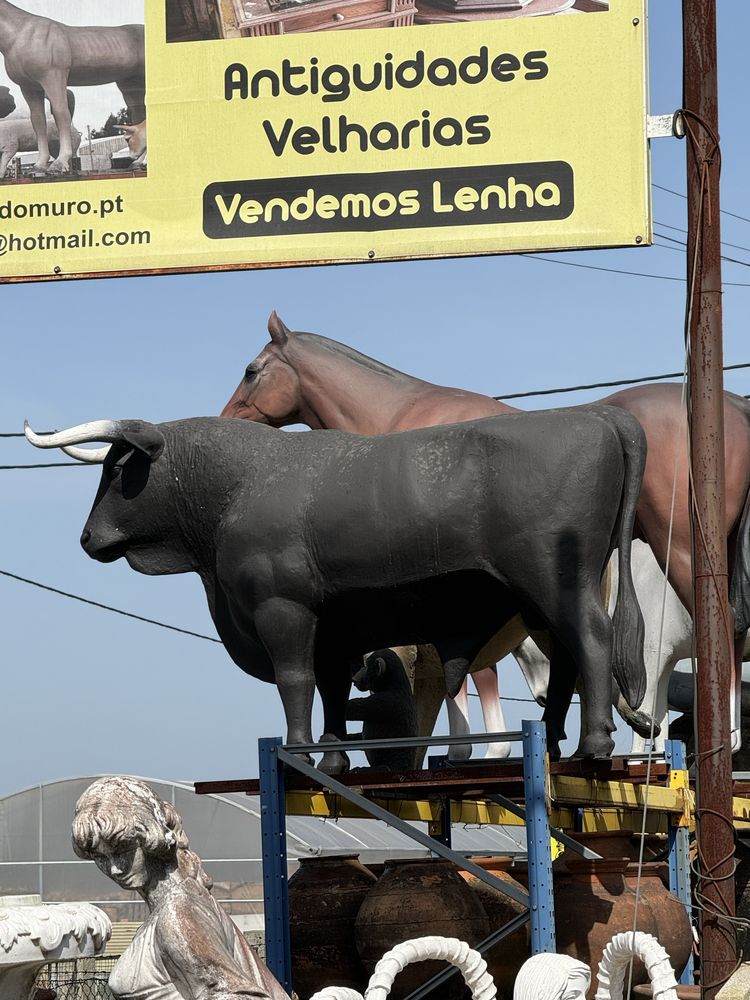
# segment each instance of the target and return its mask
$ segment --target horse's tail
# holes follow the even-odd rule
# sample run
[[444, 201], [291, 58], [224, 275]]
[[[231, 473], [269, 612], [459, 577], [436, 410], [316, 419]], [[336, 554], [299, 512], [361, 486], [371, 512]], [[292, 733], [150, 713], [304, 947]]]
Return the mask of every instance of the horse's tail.
[[621, 506], [615, 531], [618, 551], [618, 584], [616, 605], [613, 616], [613, 631], [612, 669], [616, 681], [629, 707], [634, 710], [640, 707], [646, 692], [646, 673], [644, 657], [645, 628], [632, 577], [631, 566], [631, 549], [636, 511], [645, 466], [647, 447], [645, 433], [636, 419], [625, 411], [615, 408], [606, 407], [608, 419], [618, 434], [624, 457], [624, 476]]
[[735, 635], [742, 635], [750, 629], [750, 491], [747, 492], [738, 530], [729, 593], [730, 604], [734, 612], [735, 630]]

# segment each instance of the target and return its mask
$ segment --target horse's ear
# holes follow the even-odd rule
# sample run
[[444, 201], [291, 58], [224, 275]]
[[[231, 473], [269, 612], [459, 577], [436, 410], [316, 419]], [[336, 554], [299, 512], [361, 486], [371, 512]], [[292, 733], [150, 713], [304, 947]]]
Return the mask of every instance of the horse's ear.
[[268, 321], [268, 331], [273, 342], [282, 347], [286, 345], [291, 331], [286, 326], [274, 310], [271, 314]]

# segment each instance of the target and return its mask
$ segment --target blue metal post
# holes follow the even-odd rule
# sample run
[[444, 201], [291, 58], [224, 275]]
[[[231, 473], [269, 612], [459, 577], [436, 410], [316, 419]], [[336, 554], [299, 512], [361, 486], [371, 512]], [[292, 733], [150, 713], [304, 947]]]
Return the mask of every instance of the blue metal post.
[[263, 738], [258, 740], [261, 813], [266, 963], [273, 974], [287, 992], [291, 993], [291, 967], [288, 900], [286, 829], [284, 767], [277, 757], [277, 748], [282, 745], [282, 738]]
[[531, 953], [555, 952], [556, 948], [550, 829], [547, 808], [547, 755], [546, 733], [544, 723], [523, 721], [522, 725], [523, 741], [524, 784], [526, 818], [531, 934]]
[[[692, 924], [692, 908], [689, 851], [689, 832], [687, 827], [670, 825], [668, 837], [669, 847], [669, 872], [670, 892], [684, 904]], [[686, 749], [683, 741], [667, 740], [665, 744], [665, 758], [672, 771], [686, 771]], [[680, 983], [684, 985], [692, 985], [694, 980], [694, 963], [692, 953], [687, 965], [680, 977]], [[676, 785], [670, 778], [670, 786], [675, 787], [682, 787], [682, 783]]]

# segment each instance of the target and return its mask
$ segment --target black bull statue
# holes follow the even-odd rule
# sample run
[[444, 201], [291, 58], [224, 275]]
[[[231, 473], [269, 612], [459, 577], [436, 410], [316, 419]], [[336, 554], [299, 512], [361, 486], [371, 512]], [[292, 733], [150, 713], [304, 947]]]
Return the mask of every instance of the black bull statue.
[[[621, 409], [601, 407], [510, 415], [368, 438], [333, 431], [289, 433], [240, 420], [196, 418], [155, 425], [140, 421], [99, 421], [49, 435], [26, 434], [36, 446], [61, 447], [96, 441], [110, 442], [109, 448], [68, 450], [103, 463], [101, 482], [80, 541], [89, 556], [105, 563], [124, 556], [132, 568], [145, 574], [199, 573], [215, 625], [230, 656], [245, 672], [279, 687], [291, 743], [311, 742], [311, 710], [316, 685], [322, 698], [325, 731], [343, 739], [352, 665], [366, 652], [384, 646], [431, 642], [441, 655], [449, 693], [455, 693], [476, 653], [517, 612], [530, 629], [548, 632], [552, 666], [545, 718], [552, 753], [558, 755], [565, 719], [578, 674], [589, 711], [577, 754], [602, 757], [612, 752], [611, 676], [613, 671], [627, 702], [636, 709], [644, 696], [643, 625], [630, 574], [630, 543], [646, 448], [640, 424]], [[602, 605], [600, 580], [614, 545], [620, 553], [620, 581], [614, 629]], [[348, 767], [346, 756], [332, 749], [320, 766], [333, 773]]]

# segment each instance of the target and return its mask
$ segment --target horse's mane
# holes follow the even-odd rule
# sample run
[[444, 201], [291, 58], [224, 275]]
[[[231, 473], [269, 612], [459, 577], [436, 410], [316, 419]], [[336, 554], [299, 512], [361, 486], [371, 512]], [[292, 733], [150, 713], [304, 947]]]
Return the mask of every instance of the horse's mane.
[[294, 340], [325, 350], [338, 357], [342, 357], [353, 363], [365, 368], [379, 375], [396, 379], [418, 380], [392, 367], [386, 365], [342, 343], [318, 334], [302, 332], [295, 332], [293, 336]]

